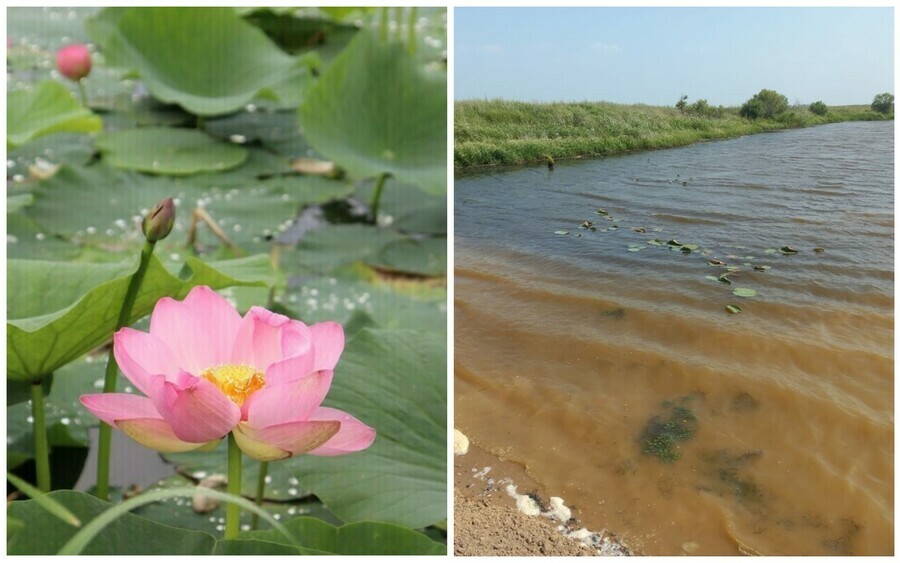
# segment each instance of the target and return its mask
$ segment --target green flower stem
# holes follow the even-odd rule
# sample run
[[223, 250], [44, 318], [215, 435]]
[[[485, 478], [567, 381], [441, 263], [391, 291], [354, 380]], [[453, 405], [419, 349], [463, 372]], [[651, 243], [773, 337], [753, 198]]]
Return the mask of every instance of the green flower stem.
[[[102, 500], [108, 500], [109, 492], [109, 477], [111, 450], [111, 440], [112, 428], [101, 421], [99, 435], [97, 469], [97, 475], [95, 495]], [[128, 323], [139, 288], [148, 268], [150, 259], [156, 243], [147, 241], [142, 249], [139, 267], [131, 279], [119, 315], [116, 326], [116, 331]], [[115, 392], [118, 372], [118, 368], [112, 347], [109, 353], [104, 382], [103, 393]]]
[[85, 87], [84, 88], [83, 78], [77, 81], [83, 106], [88, 109], [88, 99]]
[[48, 437], [47, 437], [43, 390], [41, 381], [36, 381], [31, 384], [34, 445], [37, 487], [44, 492], [49, 492], [51, 488]]
[[[231, 495], [241, 497], [242, 481], [241, 471], [242, 467], [241, 452], [234, 438], [233, 432], [228, 434], [228, 471], [227, 492]], [[229, 504], [226, 508], [226, 519], [224, 535], [224, 540], [236, 539], [240, 528], [240, 506], [233, 504]]]
[[[262, 460], [259, 464], [259, 473], [255, 495], [255, 504], [260, 507], [262, 506], [265, 490], [268, 467], [268, 462]], [[255, 530], [257, 527], [259, 517], [257, 513], [252, 514], [251, 526], [251, 530]]]
[[407, 48], [410, 55], [415, 55], [416, 49], [416, 30], [415, 30], [417, 14], [417, 8], [412, 6], [409, 10], [408, 23], [408, 43]]
[[389, 17], [389, 7], [383, 7], [380, 11], [379, 37], [382, 43], [386, 43], [388, 39]]
[[384, 185], [389, 175], [388, 173], [382, 173], [378, 178], [375, 186], [375, 190], [370, 208], [371, 210], [371, 219], [373, 224], [377, 224], [378, 210], [381, 196]]

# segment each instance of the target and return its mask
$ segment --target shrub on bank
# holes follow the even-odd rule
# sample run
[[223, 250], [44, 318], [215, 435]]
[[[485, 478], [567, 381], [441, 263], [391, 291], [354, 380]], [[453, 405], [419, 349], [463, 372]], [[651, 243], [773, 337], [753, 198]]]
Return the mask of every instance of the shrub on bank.
[[808, 110], [812, 113], [816, 115], [822, 116], [826, 114], [828, 110], [827, 106], [821, 101], [817, 101], [809, 105]]
[[872, 110], [882, 114], [893, 114], [894, 96], [889, 93], [883, 93], [875, 96], [871, 105]]
[[767, 119], [772, 119], [785, 112], [788, 108], [788, 101], [787, 97], [773, 90], [763, 89], [744, 104], [741, 109], [740, 114], [743, 117], [754, 119], [762, 118]]

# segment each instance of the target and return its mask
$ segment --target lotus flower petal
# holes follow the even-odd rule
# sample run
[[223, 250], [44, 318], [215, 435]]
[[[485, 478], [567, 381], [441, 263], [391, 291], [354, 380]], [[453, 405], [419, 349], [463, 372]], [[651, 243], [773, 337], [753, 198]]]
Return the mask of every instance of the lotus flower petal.
[[196, 286], [181, 303], [170, 298], [164, 298], [157, 302], [151, 317], [150, 333], [165, 342], [175, 355], [182, 369], [194, 374], [199, 374], [210, 367], [229, 363], [238, 330], [241, 324], [241, 317], [228, 301], [206, 286]]
[[228, 434], [241, 419], [241, 409], [208, 380], [182, 373], [176, 382], [168, 381], [162, 376], [156, 376], [152, 379], [150, 396], [160, 415], [171, 425], [176, 436], [180, 439], [190, 442], [206, 442], [220, 438]]
[[315, 347], [315, 359], [314, 370], [334, 370], [335, 367], [343, 351], [345, 340], [343, 328], [341, 325], [335, 322], [323, 322], [311, 326], [310, 329]]
[[96, 416], [111, 426], [118, 428], [142, 445], [157, 451], [168, 452], [180, 452], [189, 451], [204, 447], [207, 443], [196, 443], [184, 441], [176, 437], [170, 424], [161, 417], [150, 399], [129, 394], [108, 393], [102, 394], [83, 395], [80, 399], [83, 405]]
[[[254, 429], [244, 422], [235, 430], [234, 435], [239, 447], [249, 456], [261, 461], [269, 461], [306, 453], [319, 447], [339, 432], [340, 422], [333, 420], [327, 421], [304, 421], [282, 424], [262, 429]], [[277, 453], [280, 457], [271, 457]]]
[[124, 374], [142, 393], [149, 394], [150, 377], [156, 375], [176, 376], [181, 370], [173, 353], [163, 341], [151, 334], [127, 328], [123, 328], [114, 335], [114, 355], [117, 363]]
[[299, 380], [308, 376], [317, 370], [314, 369], [314, 355], [309, 353], [281, 360], [270, 366], [266, 372], [266, 386], [282, 386], [292, 384]]
[[283, 327], [289, 323], [290, 319], [286, 316], [271, 312], [261, 307], [252, 307], [243, 318], [238, 331], [231, 354], [231, 363], [252, 366], [264, 372], [270, 365], [282, 359], [281, 335]]
[[340, 430], [323, 445], [307, 452], [312, 455], [325, 456], [332, 456], [343, 455], [366, 449], [375, 441], [376, 431], [342, 410], [325, 407], [319, 407], [310, 419], [311, 421], [328, 420], [335, 420], [340, 422]]
[[292, 383], [285, 385], [265, 387], [252, 395], [245, 404], [247, 426], [257, 429], [263, 429], [267, 427], [286, 423], [307, 420], [315, 411], [324, 399], [332, 382], [333, 372], [322, 370], [308, 375]]

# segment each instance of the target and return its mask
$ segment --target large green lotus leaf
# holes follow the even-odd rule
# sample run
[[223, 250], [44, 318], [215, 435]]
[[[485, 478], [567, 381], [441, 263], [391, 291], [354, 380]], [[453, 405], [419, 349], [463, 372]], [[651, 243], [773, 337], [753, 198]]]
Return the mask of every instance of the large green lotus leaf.
[[66, 163], [82, 165], [88, 162], [94, 152], [93, 141], [88, 135], [73, 133], [58, 133], [40, 137], [10, 151], [7, 156], [8, 163], [7, 178], [17, 174], [27, 177], [29, 173], [29, 167], [35, 165], [39, 166], [56, 165]]
[[288, 269], [320, 273], [331, 273], [356, 262], [360, 262], [388, 271], [427, 276], [440, 276], [446, 272], [446, 239], [418, 239], [389, 230], [368, 225], [351, 224], [330, 226], [314, 230], [305, 235], [295, 250], [285, 252], [283, 257]]
[[262, 148], [252, 147], [247, 147], [248, 157], [244, 164], [239, 167], [226, 172], [200, 174], [188, 177], [179, 177], [174, 179], [175, 184], [188, 191], [197, 188], [255, 186], [262, 179], [283, 174], [293, 173], [288, 158], [275, 154]]
[[306, 65], [308, 61], [295, 59], [283, 52], [261, 31], [240, 18], [232, 8], [115, 8], [100, 12], [89, 29], [93, 38], [102, 46], [110, 65], [135, 71], [155, 97], [165, 102], [176, 103], [192, 113], [200, 115], [220, 115], [235, 111], [283, 80], [296, 71], [296, 67]]
[[[353, 190], [353, 186], [345, 182], [315, 177], [294, 177], [277, 178], [255, 183], [253, 187], [246, 187], [225, 189], [213, 188], [204, 193], [204, 207], [208, 213], [226, 233], [231, 240], [239, 244], [260, 243], [274, 239], [293, 225], [300, 207], [323, 203], [349, 195]], [[201, 227], [197, 234], [204, 243], [221, 244], [205, 227]]]
[[[260, 28], [281, 47], [290, 53], [303, 53], [314, 51], [325, 61], [330, 61], [340, 53], [359, 30], [355, 25], [343, 24], [327, 18], [333, 17], [315, 8], [293, 9], [289, 11], [282, 11], [275, 8], [253, 8], [251, 13], [243, 14], [247, 20]], [[350, 10], [359, 15], [359, 8], [338, 8]], [[293, 12], [303, 12], [298, 15]]]
[[[86, 264], [13, 259], [7, 261], [7, 274], [13, 282], [7, 287], [7, 378], [21, 380], [34, 380], [50, 373], [109, 339], [114, 332], [119, 310], [132, 275], [137, 268], [137, 260], [116, 264]], [[206, 263], [190, 256], [178, 276], [172, 274], [154, 255], [137, 297], [129, 324], [148, 314], [159, 299], [165, 296], [181, 298], [194, 286], [205, 285], [216, 288], [238, 285], [264, 285], [270, 277], [271, 262], [267, 256], [258, 256], [221, 263]]]
[[15, 213], [20, 210], [33, 204], [34, 200], [33, 194], [29, 193], [20, 193], [12, 194], [8, 192], [7, 195], [7, 215]]
[[[334, 277], [311, 279], [294, 275], [292, 271], [285, 270], [291, 277], [282, 299], [285, 305], [298, 314], [298, 318], [309, 324], [331, 320], [343, 323], [349, 323], [355, 314], [362, 312], [369, 316], [379, 327], [412, 329], [427, 332], [445, 331], [447, 322], [446, 293], [443, 288], [429, 288], [422, 283], [411, 286], [419, 295], [407, 296], [386, 286]], [[286, 269], [289, 265], [282, 261], [281, 268]]]
[[[116, 170], [103, 166], [88, 167], [63, 165], [54, 176], [37, 184], [32, 191], [36, 202], [25, 211], [44, 231], [83, 244], [101, 244], [108, 250], [114, 250], [114, 245], [127, 249], [141, 247], [144, 239], [139, 226], [141, 216], [155, 204], [166, 197], [179, 197], [180, 193], [168, 178], [146, 176], [136, 173]], [[186, 228], [188, 217], [176, 206], [176, 230], [172, 237]]]
[[53, 81], [46, 81], [38, 83], [33, 90], [19, 90], [7, 93], [7, 147], [11, 148], [22, 145], [40, 136], [60, 132], [71, 132], [88, 133], [102, 130], [102, 120], [83, 106], [61, 83]]
[[[379, 216], [390, 217], [390, 224], [392, 228], [405, 232], [436, 234], [447, 234], [447, 201], [446, 194], [436, 194], [428, 193], [418, 189], [414, 186], [399, 184], [393, 180], [388, 180], [385, 185], [382, 194], [379, 207]], [[364, 201], [371, 201], [374, 191], [374, 183], [368, 183], [357, 189], [360, 198]]]
[[414, 239], [410, 238], [393, 242], [386, 245], [373, 257], [366, 262], [381, 269], [391, 272], [409, 273], [429, 277], [443, 276], [446, 272], [447, 252], [447, 238], [438, 238]]
[[[133, 512], [157, 522], [181, 528], [204, 531], [221, 539], [224, 527], [226, 503], [222, 503], [208, 512], [199, 513], [194, 511], [191, 498], [174, 498], [142, 506]], [[277, 502], [264, 502], [262, 507], [279, 520], [284, 522], [297, 516], [306, 516], [324, 520], [336, 524], [341, 524], [319, 500], [309, 498], [299, 502], [289, 497], [274, 499], [266, 497]], [[160, 481], [147, 489], [148, 492], [160, 489], [191, 487], [196, 485], [196, 481], [178, 473]], [[243, 470], [244, 474], [260, 465], [253, 460], [245, 457]], [[243, 495], [254, 500], [256, 486], [254, 481], [251, 487], [244, 487]], [[250, 525], [252, 518], [252, 513], [242, 510], [241, 523]], [[258, 523], [259, 529], [269, 529], [269, 524], [260, 518]], [[226, 451], [223, 447], [216, 455], [227, 457]], [[270, 464], [270, 470], [275, 469], [277, 464]], [[249, 480], [245, 475], [243, 481], [247, 484]], [[207, 475], [198, 471], [198, 475]], [[252, 477], [256, 479], [255, 471]]]
[[[311, 231], [302, 239], [297, 249], [284, 255], [285, 262], [295, 262], [308, 271], [320, 273], [329, 273], [340, 267], [359, 261], [367, 261], [374, 258], [387, 245], [396, 241], [405, 240], [403, 236], [393, 231], [367, 225], [351, 224], [349, 225], [335, 225]], [[286, 266], [293, 269], [294, 265]]]
[[301, 456], [282, 462], [291, 466], [301, 485], [313, 492], [344, 522], [381, 521], [412, 528], [422, 528], [445, 519], [447, 502], [446, 478], [447, 444], [446, 419], [446, 338], [443, 332], [426, 333], [419, 330], [362, 329], [349, 343], [336, 369], [334, 382], [324, 404], [347, 411], [375, 429], [378, 434], [373, 445], [367, 450], [344, 456], [330, 457]]
[[446, 187], [446, 76], [443, 70], [427, 74], [401, 44], [380, 42], [372, 33], [360, 32], [326, 70], [315, 85], [309, 90], [299, 112], [301, 128], [309, 141], [320, 153], [335, 161], [355, 177], [362, 178], [388, 173], [399, 181], [416, 185], [430, 191], [441, 192]]
[[277, 543], [260, 540], [239, 540], [222, 540], [217, 542], [213, 555], [237, 555], [241, 556], [274, 555], [290, 556], [295, 555], [332, 555], [330, 554], [289, 545], [284, 543]]
[[[323, 552], [344, 555], [442, 555], [446, 553], [446, 546], [433, 540], [420, 532], [388, 524], [372, 522], [351, 523], [338, 527], [314, 518], [306, 517], [298, 517], [286, 522], [285, 526], [295, 538], [299, 546]], [[261, 530], [239, 533], [239, 539], [255, 539], [284, 545], [288, 541], [277, 530]]]
[[81, 249], [76, 245], [52, 236], [48, 236], [46, 231], [21, 212], [7, 215], [7, 258], [53, 260], [65, 260], [72, 259], [80, 254]]
[[[207, 533], [164, 525], [133, 514], [124, 514], [113, 522], [90, 542], [83, 553], [89, 555], [191, 555], [212, 553], [215, 547], [215, 538]], [[77, 532], [76, 528], [60, 523], [58, 519], [32, 500], [11, 502], [7, 509], [8, 516], [20, 520], [25, 525], [7, 541], [7, 551], [8, 555], [38, 555], [55, 554]], [[82, 492], [67, 490], [50, 492], [49, 497], [67, 508], [79, 518], [84, 526], [113, 505]]]
[[[207, 476], [217, 474], [226, 474], [227, 444], [223, 443], [217, 449], [207, 452], [167, 453], [162, 455], [167, 462], [175, 464], [178, 471], [183, 475], [199, 480]], [[269, 482], [265, 492], [265, 499], [284, 502], [310, 497], [310, 493], [301, 487], [289, 469], [283, 463], [271, 463], [268, 469]], [[245, 462], [242, 474], [242, 494], [250, 498], [254, 498], [257, 485], [259, 464], [248, 458]], [[333, 515], [328, 517], [332, 520], [337, 521]]]
[[189, 175], [204, 172], [227, 170], [239, 166], [247, 159], [247, 151], [243, 147], [217, 141], [202, 132], [191, 129], [181, 129], [162, 127], [132, 129], [112, 132], [103, 134], [97, 138], [96, 145], [111, 165], [120, 168], [135, 170], [147, 173], [170, 175]]
[[258, 109], [238, 113], [208, 121], [205, 128], [208, 133], [220, 138], [249, 143], [258, 142], [268, 149], [292, 159], [310, 155], [313, 151], [306, 139], [300, 133], [295, 117], [295, 111], [271, 111]]

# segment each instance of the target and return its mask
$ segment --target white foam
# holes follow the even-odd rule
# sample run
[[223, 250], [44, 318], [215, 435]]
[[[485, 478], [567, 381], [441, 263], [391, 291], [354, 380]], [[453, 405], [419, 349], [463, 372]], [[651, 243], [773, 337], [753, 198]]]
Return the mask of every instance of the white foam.
[[469, 440], [463, 433], [456, 429], [454, 429], [454, 454], [458, 456], [459, 455], [464, 455], [468, 452], [469, 446]]
[[518, 494], [516, 485], [508, 484], [506, 487], [507, 494], [515, 499], [517, 509], [524, 514], [530, 516], [537, 516], [541, 514], [540, 508], [536, 501], [527, 495], [522, 495]]
[[565, 506], [563, 499], [559, 497], [550, 497], [550, 508], [544, 515], [554, 520], [565, 522], [572, 518], [571, 510]]

